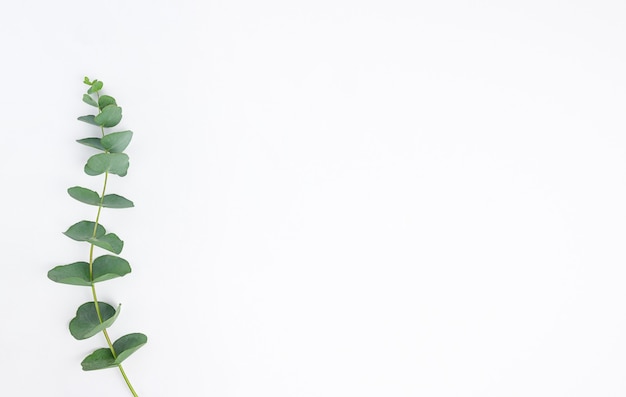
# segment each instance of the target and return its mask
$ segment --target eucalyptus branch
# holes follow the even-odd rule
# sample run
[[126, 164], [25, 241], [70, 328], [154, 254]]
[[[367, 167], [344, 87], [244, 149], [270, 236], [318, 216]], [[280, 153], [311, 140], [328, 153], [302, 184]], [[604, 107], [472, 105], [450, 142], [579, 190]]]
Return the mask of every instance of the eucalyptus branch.
[[[122, 108], [118, 106], [114, 97], [99, 94], [104, 84], [99, 80], [90, 81], [86, 76], [84, 82], [90, 87], [83, 96], [84, 102], [98, 109], [98, 115], [79, 116], [78, 120], [99, 127], [101, 136], [81, 139], [77, 142], [102, 152], [89, 157], [83, 171], [90, 176], [105, 175], [101, 193], [79, 186], [69, 187], [68, 192], [71, 197], [83, 203], [97, 207], [95, 222], [82, 220], [69, 227], [64, 234], [71, 239], [89, 244], [89, 261], [57, 266], [48, 272], [48, 277], [53, 281], [65, 284], [91, 287], [93, 301], [82, 304], [69, 324], [70, 333], [77, 340], [87, 339], [99, 333], [103, 334], [108, 347], [95, 350], [81, 362], [82, 368], [86, 371], [118, 367], [132, 395], [138, 397], [122, 366], [122, 362], [147, 342], [147, 337], [140, 333], [127, 334], [112, 342], [107, 330], [115, 321], [120, 313], [121, 305], [116, 308], [109, 304], [98, 300], [95, 284], [126, 275], [132, 271], [128, 261], [118, 256], [122, 251], [124, 243], [116, 234], [107, 232], [100, 219], [103, 208], [129, 208], [135, 206], [131, 200], [116, 194], [106, 194], [109, 175], [126, 176], [129, 165], [129, 157], [124, 151], [131, 141], [133, 133], [129, 130], [105, 133], [105, 128], [115, 127], [122, 120]], [[117, 255], [107, 254], [94, 258], [95, 248], [111, 252]]]

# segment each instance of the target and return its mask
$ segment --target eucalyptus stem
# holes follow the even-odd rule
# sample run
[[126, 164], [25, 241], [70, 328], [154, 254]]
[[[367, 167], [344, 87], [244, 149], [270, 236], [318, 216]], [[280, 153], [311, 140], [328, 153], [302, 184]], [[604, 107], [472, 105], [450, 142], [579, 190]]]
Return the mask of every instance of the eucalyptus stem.
[[[100, 324], [104, 323], [100, 310], [99, 303], [96, 292], [95, 284], [93, 281], [93, 258], [94, 244], [90, 243], [89, 260], [89, 268], [91, 284], [91, 287], [94, 304]], [[97, 228], [99, 224], [100, 217], [106, 192], [109, 173], [107, 170], [104, 174], [104, 179], [102, 191], [99, 204], [97, 210], [92, 237], [95, 239], [97, 234]], [[121, 364], [117, 365], [129, 389], [134, 397], [138, 397], [138, 396], [128, 378]], [[107, 329], [105, 327], [102, 331], [107, 343], [113, 357], [117, 359], [117, 354], [109, 336]], [[104, 127], [100, 126], [102, 138], [105, 134]], [[100, 96], [96, 91], [97, 97], [99, 100]], [[103, 110], [99, 109], [99, 114], [101, 114]], [[109, 151], [105, 149], [105, 153], [109, 153]]]
[[[103, 324], [103, 319], [100, 310], [94, 282], [93, 281], [93, 259], [94, 243], [90, 244], [89, 259], [89, 266], [91, 285], [92, 294], [96, 311], [100, 324]], [[99, 221], [103, 205], [104, 196], [105, 196], [109, 172], [105, 172], [103, 187], [100, 202], [98, 206], [92, 238], [96, 238], [97, 226], [99, 225]], [[126, 374], [121, 364], [117, 365], [129, 389], [134, 397], [138, 397], [138, 396]], [[117, 354], [114, 348], [106, 328], [105, 327], [102, 331], [113, 357], [117, 359]], [[102, 127], [102, 136], [104, 136], [104, 130]]]
[[83, 370], [87, 371], [117, 367], [122, 375], [127, 386], [134, 397], [138, 397], [122, 366], [122, 362], [147, 342], [147, 337], [140, 333], [127, 334], [112, 342], [107, 329], [114, 323], [119, 314], [120, 306], [116, 309], [109, 304], [98, 300], [95, 284], [128, 274], [131, 270], [129, 263], [121, 257], [107, 254], [94, 258], [95, 246], [117, 255], [121, 253], [124, 243], [115, 233], [108, 233], [99, 221], [103, 208], [129, 208], [134, 206], [133, 202], [117, 194], [107, 194], [107, 183], [111, 173], [122, 177], [126, 175], [129, 165], [128, 156], [123, 152], [132, 139], [132, 131], [121, 131], [105, 134], [105, 128], [115, 127], [122, 119], [122, 109], [113, 97], [99, 93], [104, 84], [97, 80], [91, 81], [86, 77], [84, 81], [89, 87], [87, 94], [82, 95], [84, 102], [98, 109], [98, 114], [82, 116], [78, 120], [100, 127], [101, 138], [86, 138], [77, 141], [82, 144], [96, 149], [102, 152], [90, 157], [84, 168], [86, 174], [92, 176], [105, 174], [101, 193], [83, 187], [77, 186], [68, 189], [69, 196], [83, 203], [97, 207], [96, 221], [81, 221], [71, 226], [64, 234], [74, 240], [89, 243], [89, 261], [57, 266], [48, 272], [48, 276], [53, 282], [90, 287], [93, 301], [85, 303], [79, 307], [69, 325], [70, 332], [75, 339], [80, 340], [89, 338], [101, 332], [104, 336], [108, 347], [98, 349], [86, 357], [81, 363]]
[[118, 367], [127, 385], [134, 397], [138, 397], [138, 395], [131, 384], [121, 364], [119, 364]]

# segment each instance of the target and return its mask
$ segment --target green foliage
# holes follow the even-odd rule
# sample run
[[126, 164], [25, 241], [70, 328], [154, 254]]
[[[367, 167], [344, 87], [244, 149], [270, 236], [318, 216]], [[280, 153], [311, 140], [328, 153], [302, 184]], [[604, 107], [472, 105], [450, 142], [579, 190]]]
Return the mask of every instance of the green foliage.
[[82, 369], [85, 371], [89, 371], [116, 367], [115, 359], [110, 348], [100, 348], [85, 358], [81, 363]]
[[98, 98], [97, 106], [101, 110], [107, 106], [110, 105], [117, 105], [116, 100], [112, 97], [107, 95], [103, 95]]
[[123, 242], [117, 235], [113, 233], [109, 233], [98, 237], [93, 237], [88, 240], [89, 243], [116, 254], [120, 254], [123, 248]]
[[69, 227], [68, 229], [64, 234], [70, 238], [77, 241], [87, 241], [93, 238], [97, 238], [102, 236], [106, 234], [106, 229], [101, 225], [94, 222], [88, 221], [81, 221]]
[[102, 206], [110, 208], [127, 208], [134, 207], [134, 203], [130, 200], [127, 199], [122, 196], [115, 194], [107, 194], [103, 198]]
[[134, 206], [133, 202], [117, 194], [109, 194], [101, 198], [98, 193], [83, 187], [76, 186], [68, 189], [68, 192], [71, 197], [83, 203], [91, 205], [112, 208], [129, 208]]
[[100, 197], [97, 192], [82, 187], [77, 186], [70, 188], [69, 187], [68, 192], [71, 197], [83, 203], [91, 205], [100, 205]]
[[120, 338], [113, 343], [113, 349], [116, 353], [116, 357], [112, 354], [112, 350], [108, 348], [102, 348], [95, 351], [84, 359], [81, 364], [85, 371], [111, 368], [118, 366], [138, 349], [147, 343], [147, 338], [144, 334], [138, 333], [131, 334], [128, 334]]
[[93, 260], [91, 274], [89, 263], [85, 262], [77, 262], [66, 265], [57, 266], [48, 272], [48, 278], [55, 282], [72, 285], [85, 286], [90, 286], [95, 283], [119, 277], [122, 277], [132, 271], [128, 261], [120, 257], [111, 255], [104, 255]]
[[87, 175], [94, 176], [102, 174], [107, 172], [121, 176], [125, 176], [129, 167], [129, 157], [124, 153], [110, 153], [107, 152], [94, 155], [89, 158], [84, 168], [84, 170]]
[[137, 350], [141, 347], [147, 343], [147, 338], [145, 334], [139, 333], [133, 333], [122, 336], [114, 342], [113, 346], [117, 354], [116, 363], [120, 363], [126, 359]]
[[88, 146], [104, 151], [106, 151], [105, 150], [101, 143], [101, 139], [99, 138], [89, 137], [91, 138], [86, 138], [78, 140], [77, 141], [77, 142], [82, 144]]
[[115, 105], [111, 104], [104, 107], [99, 114], [94, 117], [94, 122], [98, 125], [106, 128], [113, 127], [121, 121], [122, 117], [122, 108]]
[[48, 273], [48, 278], [55, 282], [72, 285], [87, 286], [91, 286], [92, 283], [89, 268], [89, 263], [85, 262], [76, 262], [71, 264], [58, 266], [52, 269]]
[[86, 80], [85, 83], [91, 85], [91, 86], [86, 93], [91, 94], [99, 92], [103, 87], [103, 83], [97, 80], [95, 80], [92, 82], [86, 82], [89, 80]]
[[86, 116], [82, 116], [78, 117], [78, 120], [81, 121], [97, 126], [99, 126], [100, 125], [95, 122], [95, 116], [93, 115], [84, 115]]
[[[103, 208], [129, 208], [134, 206], [132, 201], [118, 194], [106, 194], [107, 184], [110, 175], [126, 176], [129, 166], [129, 156], [124, 152], [132, 140], [133, 132], [128, 130], [107, 133], [105, 129], [118, 125], [122, 118], [122, 109], [112, 96], [99, 94], [103, 87], [103, 82], [85, 77], [83, 82], [90, 87], [82, 98], [83, 102], [97, 109], [99, 114], [80, 116], [78, 120], [97, 127], [100, 136], [78, 139], [78, 143], [100, 151], [88, 158], [83, 171], [89, 176], [105, 175], [101, 192], [80, 186], [70, 187], [67, 191], [70, 196], [81, 203], [97, 207], [95, 221], [82, 220], [70, 226], [64, 233], [70, 239], [89, 244], [89, 261], [79, 261], [64, 265], [57, 266], [48, 271], [48, 278], [56, 283], [90, 287], [94, 301], [84, 303], [77, 308], [76, 315], [69, 323], [69, 331], [76, 340], [88, 339], [102, 331], [109, 347], [96, 350], [82, 361], [82, 368], [86, 371], [114, 367], [118, 367], [131, 393], [136, 397], [136, 393], [122, 368], [121, 363], [147, 342], [147, 337], [140, 333], [127, 334], [111, 344], [107, 329], [113, 325], [120, 313], [120, 306], [116, 309], [111, 305], [97, 300], [95, 284], [127, 275], [132, 271], [129, 262], [119, 256], [125, 243], [114, 233], [109, 233], [100, 222], [100, 216]], [[105, 254], [94, 258], [94, 252], [98, 249], [102, 249], [117, 255]]]
[[89, 95], [88, 94], [84, 94], [83, 97], [83, 102], [95, 107], [98, 107], [98, 103]]
[[104, 255], [97, 258], [93, 261], [93, 275], [92, 280], [94, 283], [108, 280], [114, 278], [121, 277], [131, 272], [131, 268], [128, 261], [118, 256], [108, 255]]
[[111, 326], [119, 314], [121, 305], [118, 305], [117, 311], [109, 304], [102, 302], [98, 302], [98, 309], [95, 302], [88, 302], [83, 304], [77, 309], [76, 316], [70, 321], [69, 328], [70, 332], [75, 339], [80, 340], [90, 338], [103, 330]]
[[101, 139], [101, 144], [105, 150], [111, 153], [121, 153], [126, 149], [130, 142], [133, 134], [132, 131], [121, 131], [108, 134]]
[[105, 227], [98, 223], [87, 221], [81, 221], [71, 226], [63, 233], [70, 238], [77, 241], [84, 241], [112, 252], [119, 254], [123, 247], [123, 241], [115, 234], [111, 233], [107, 234]]

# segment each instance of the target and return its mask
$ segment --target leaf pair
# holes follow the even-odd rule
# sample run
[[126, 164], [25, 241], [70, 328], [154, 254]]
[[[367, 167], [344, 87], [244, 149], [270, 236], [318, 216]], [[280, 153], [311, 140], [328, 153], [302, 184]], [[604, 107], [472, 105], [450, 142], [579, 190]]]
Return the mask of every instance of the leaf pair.
[[116, 367], [137, 350], [147, 343], [147, 336], [141, 333], [133, 333], [122, 336], [113, 343], [113, 348], [116, 352], [116, 356], [113, 356], [113, 354], [109, 348], [102, 348], [98, 349], [84, 359], [81, 363], [82, 369], [86, 371], [103, 369]]
[[120, 312], [121, 305], [118, 305], [117, 310], [107, 303], [99, 302], [97, 310], [95, 302], [86, 302], [77, 309], [76, 316], [70, 322], [69, 326], [70, 332], [75, 339], [80, 340], [90, 338], [113, 324]]
[[97, 103], [90, 94], [84, 94], [83, 97], [83, 102], [84, 102], [90, 105], [98, 108], [101, 110], [107, 106], [110, 105], [117, 105], [116, 100], [112, 97], [107, 95], [103, 95], [99, 97]]
[[[121, 305], [118, 305], [117, 311], [113, 306], [99, 301], [96, 308], [96, 302], [87, 302], [79, 307], [74, 318], [70, 322], [69, 326], [70, 332], [75, 339], [80, 340], [89, 338], [109, 327], [114, 323], [120, 313]], [[147, 338], [144, 334], [138, 333], [132, 333], [121, 337], [112, 344], [115, 356], [110, 348], [102, 348], [98, 349], [84, 359], [81, 364], [84, 371], [95, 370], [115, 367], [119, 365], [134, 352], [147, 343]]]
[[112, 153], [120, 153], [124, 151], [131, 141], [133, 134], [129, 129], [125, 131], [121, 131], [108, 134], [101, 138], [85, 138], [76, 141], [80, 143], [100, 150]]
[[92, 273], [90, 277], [89, 263], [85, 262], [77, 262], [66, 265], [57, 266], [48, 272], [48, 278], [58, 283], [82, 286], [91, 286], [91, 284], [108, 280], [119, 277], [122, 277], [131, 272], [131, 268], [129, 264], [125, 259], [111, 255], [103, 255], [94, 260], [92, 266]]
[[[113, 103], [103, 107], [98, 115], [87, 115], [78, 117], [78, 120], [97, 126], [105, 128], [115, 127], [121, 121], [122, 117], [122, 108]], [[85, 100], [85, 97], [82, 99]]]
[[85, 241], [116, 254], [120, 254], [123, 248], [123, 242], [116, 234], [112, 233], [107, 234], [105, 229], [102, 225], [89, 221], [81, 221], [71, 226], [70, 226], [64, 234], [75, 241]]
[[125, 176], [129, 167], [129, 159], [127, 155], [123, 153], [100, 153], [102, 154], [97, 154], [89, 158], [84, 168], [85, 173], [91, 176], [94, 176], [102, 174], [106, 172], [124, 177]]
[[92, 82], [88, 77], [85, 77], [83, 82], [88, 85], [90, 85], [90, 87], [87, 92], [90, 94], [95, 93], [99, 91], [103, 88], [103, 82], [102, 82], [98, 80], [97, 79]]
[[76, 186], [68, 189], [68, 192], [71, 197], [83, 203], [96, 206], [100, 206], [110, 208], [129, 208], [134, 206], [133, 202], [121, 196], [114, 194], [109, 194], [101, 198], [98, 193], [83, 187]]
[[97, 102], [90, 94], [96, 93], [102, 89], [103, 83], [97, 80], [93, 82], [84, 82], [91, 85], [87, 93], [83, 95], [83, 102], [98, 108], [99, 112], [98, 115], [88, 115], [79, 117], [78, 120], [104, 128], [109, 128], [118, 124], [122, 118], [122, 108], [117, 105], [116, 101], [113, 97], [106, 95], [98, 96]]
[[122, 153], [130, 143], [133, 135], [132, 131], [128, 130], [111, 133], [99, 138], [94, 137], [81, 139], [76, 142], [92, 147], [105, 152], [90, 157], [87, 162], [84, 168], [85, 173], [92, 176], [99, 175], [106, 172], [121, 176], [125, 176], [129, 167], [129, 159], [127, 155]]

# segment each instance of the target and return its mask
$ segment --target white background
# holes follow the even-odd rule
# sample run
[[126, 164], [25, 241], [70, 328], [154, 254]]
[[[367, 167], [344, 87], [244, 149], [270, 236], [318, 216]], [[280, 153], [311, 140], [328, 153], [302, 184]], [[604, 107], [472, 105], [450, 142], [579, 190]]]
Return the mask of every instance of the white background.
[[134, 210], [105, 210], [100, 221], [126, 241], [122, 255], [133, 265], [133, 274], [97, 286], [102, 300], [123, 304], [122, 314], [110, 330], [113, 339], [130, 332], [146, 332], [150, 342], [125, 362], [125, 368], [141, 397], [180, 396], [259, 397], [626, 396], [626, 56], [626, 3], [622, 1], [324, 1], [21, 1], [4, 1], [0, 7], [1, 267], [0, 394], [10, 396], [129, 396], [118, 370], [81, 372], [82, 357], [105, 344], [101, 336], [76, 342], [66, 330], [77, 306], [90, 299], [89, 289], [52, 283], [45, 275], [52, 266], [86, 259], [88, 248], [61, 235], [71, 223], [95, 217], [95, 209], [72, 200], [64, 190], [76, 184], [99, 190], [102, 178], [83, 175], [82, 166], [93, 151], [72, 141], [98, 132], [75, 118], [92, 110], [81, 102], [84, 75], [105, 81], [104, 93], [115, 96], [125, 112], [120, 128], [134, 130], [128, 177], [110, 179], [109, 190], [136, 201]]

